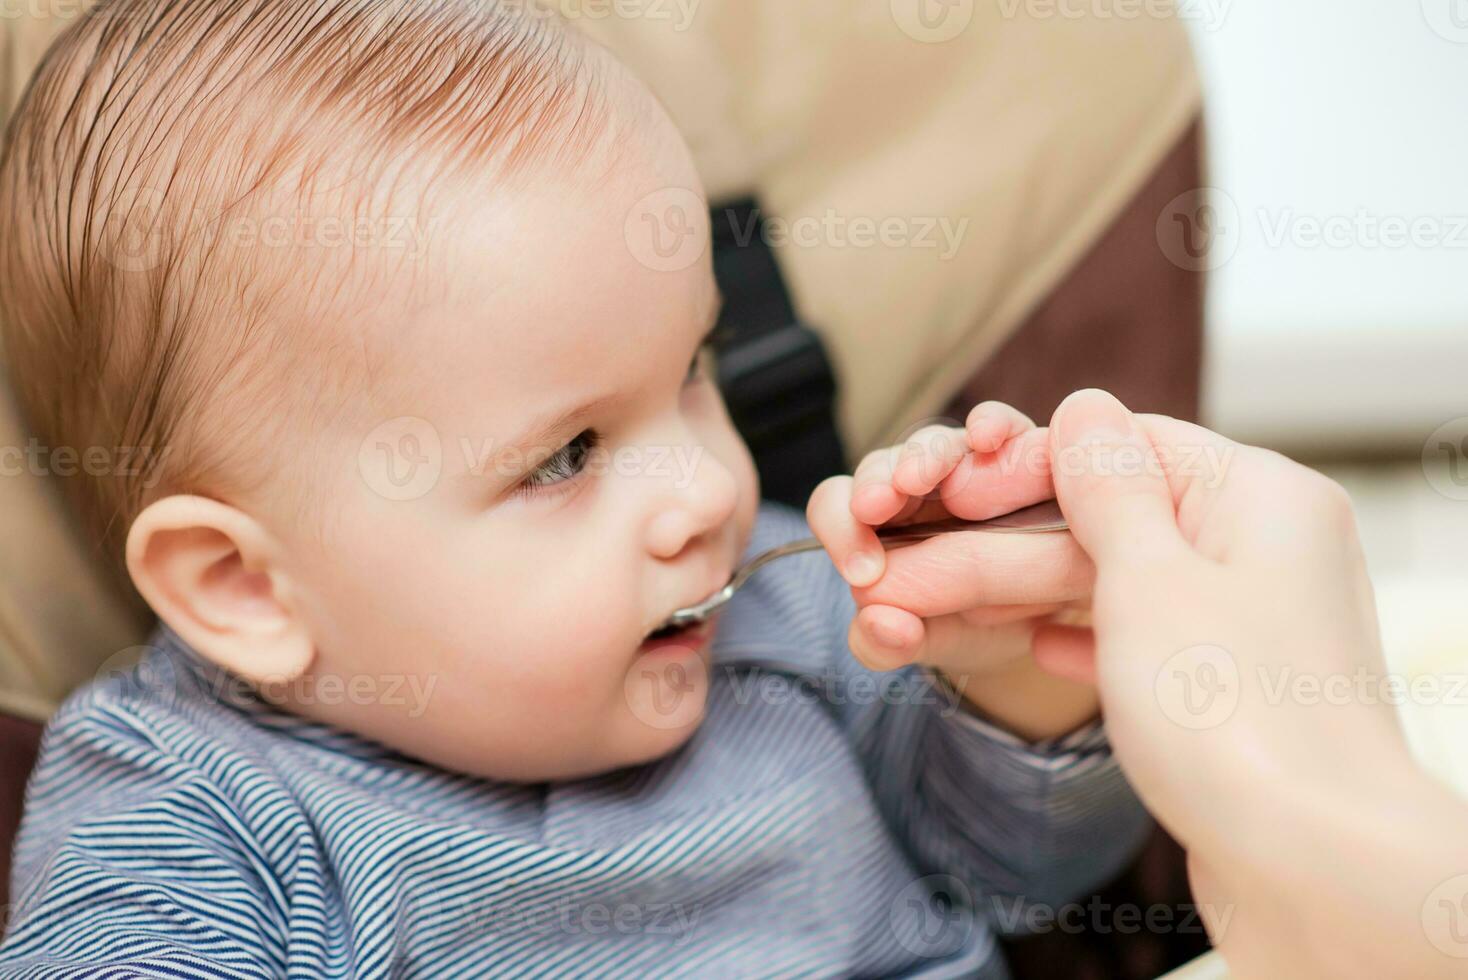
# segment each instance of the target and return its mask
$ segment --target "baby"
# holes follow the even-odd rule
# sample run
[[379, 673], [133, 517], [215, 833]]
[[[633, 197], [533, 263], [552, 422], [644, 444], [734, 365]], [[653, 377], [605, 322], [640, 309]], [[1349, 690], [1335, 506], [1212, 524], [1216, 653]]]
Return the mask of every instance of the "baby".
[[[742, 557], [810, 532], [800, 513], [760, 501], [752, 462], [710, 379], [705, 340], [720, 311], [704, 223], [686, 262], [661, 262], [637, 237], [669, 200], [705, 206], [690, 154], [658, 102], [612, 57], [531, 7], [481, 0], [113, 0], [90, 11], [58, 41], [26, 95], [0, 158], [0, 289], [10, 367], [30, 422], [51, 444], [156, 446], [142, 472], [90, 474], [69, 486], [82, 519], [163, 622], [142, 662], [79, 691], [50, 723], [15, 858], [15, 909], [0, 957], [0, 976], [918, 975], [1005, 975], [994, 935], [1023, 903], [1063, 902], [1118, 870], [1147, 826], [1106, 747], [1091, 693], [1041, 679], [1025, 655], [983, 654], [980, 625], [947, 653], [880, 674], [855, 659], [854, 594], [883, 573], [870, 525], [912, 513], [945, 477], [1005, 482], [996, 462], [1032, 428], [998, 406], [975, 412], [964, 447], [935, 437], [896, 466], [823, 485], [808, 514], [848, 578], [821, 552], [787, 559], [759, 573], [711, 627], [649, 640], [667, 614], [719, 588]], [[875, 618], [875, 636], [912, 625]]]

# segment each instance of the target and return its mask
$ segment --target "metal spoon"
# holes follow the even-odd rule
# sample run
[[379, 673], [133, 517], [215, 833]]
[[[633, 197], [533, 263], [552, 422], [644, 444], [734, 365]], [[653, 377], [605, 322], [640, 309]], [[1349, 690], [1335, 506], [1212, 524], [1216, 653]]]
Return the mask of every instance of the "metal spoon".
[[[940, 534], [956, 531], [977, 531], [1018, 534], [1064, 531], [1069, 528], [1057, 503], [1052, 500], [1002, 516], [979, 521], [970, 521], [954, 518], [918, 524], [883, 527], [875, 531], [885, 548], [921, 541]], [[724, 587], [707, 599], [695, 605], [675, 610], [649, 638], [655, 639], [704, 622], [715, 612], [727, 603], [757, 570], [779, 558], [823, 548], [818, 538], [810, 537], [775, 547], [761, 553], [737, 569]]]

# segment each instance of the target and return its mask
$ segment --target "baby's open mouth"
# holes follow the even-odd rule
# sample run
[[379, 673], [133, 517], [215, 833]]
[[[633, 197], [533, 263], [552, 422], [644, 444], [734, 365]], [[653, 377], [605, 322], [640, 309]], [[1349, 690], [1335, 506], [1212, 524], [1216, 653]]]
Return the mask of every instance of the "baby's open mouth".
[[680, 626], [665, 624], [648, 634], [644, 642], [660, 640], [672, 637], [691, 631], [701, 624], [695, 624]]
[[673, 620], [666, 622], [648, 633], [643, 642], [644, 646], [655, 644], [660, 645], [672, 640], [686, 643], [690, 646], [699, 646], [711, 636], [714, 616], [710, 618], [692, 622], [680, 622]]

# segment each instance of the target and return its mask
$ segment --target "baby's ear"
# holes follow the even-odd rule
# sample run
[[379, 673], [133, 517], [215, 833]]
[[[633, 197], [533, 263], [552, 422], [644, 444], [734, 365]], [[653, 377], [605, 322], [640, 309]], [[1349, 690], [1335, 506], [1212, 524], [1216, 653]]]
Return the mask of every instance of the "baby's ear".
[[173, 495], [150, 504], [131, 525], [126, 545], [126, 562], [133, 583], [155, 612], [190, 646], [217, 665], [246, 680], [256, 682], [292, 680], [308, 670], [316, 653], [306, 625], [291, 601], [290, 585], [277, 560], [278, 548], [273, 537], [257, 521], [235, 508], [201, 496]]

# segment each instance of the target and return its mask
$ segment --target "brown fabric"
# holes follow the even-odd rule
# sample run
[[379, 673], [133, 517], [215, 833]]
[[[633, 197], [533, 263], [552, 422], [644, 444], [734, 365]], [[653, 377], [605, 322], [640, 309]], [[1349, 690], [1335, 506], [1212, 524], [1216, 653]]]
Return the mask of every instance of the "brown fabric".
[[1183, 851], [1166, 833], [1157, 829], [1138, 861], [1115, 883], [1075, 902], [1073, 910], [1064, 914], [1061, 927], [1003, 943], [1013, 980], [1152, 980], [1207, 953], [1211, 946], [1188, 889]]
[[1203, 143], [1201, 123], [1195, 122], [1123, 213], [1082, 260], [1017, 331], [963, 388], [944, 414], [961, 422], [973, 405], [984, 400], [1008, 401], [1044, 425], [1065, 395], [1080, 388], [1099, 387], [1110, 391], [1134, 409], [1196, 421], [1200, 408], [1205, 276], [1179, 267], [1167, 259], [1157, 241], [1155, 224], [1169, 202], [1203, 184]]
[[[0, 714], [0, 908], [8, 914], [12, 843], [20, 822], [26, 782], [34, 765], [43, 727], [33, 722]], [[0, 929], [5, 925], [5, 916], [0, 916]]]
[[[995, 356], [976, 373], [948, 409], [948, 417], [961, 421], [975, 403], [991, 398], [1009, 402], [1044, 423], [1065, 395], [1083, 386], [1111, 389], [1131, 407], [1192, 420], [1199, 410], [1203, 338], [1204, 275], [1183, 270], [1167, 260], [1155, 238], [1156, 220], [1170, 200], [1202, 184], [1202, 130], [1196, 122], [1101, 240]], [[1182, 849], [1160, 828], [1138, 861], [1116, 883], [1080, 900], [1082, 930], [1056, 929], [1005, 944], [1015, 980], [1150, 980], [1205, 953], [1210, 945], [1194, 913]], [[1127, 916], [1152, 914], [1171, 924], [1165, 929], [1120, 931], [1122, 908]]]

